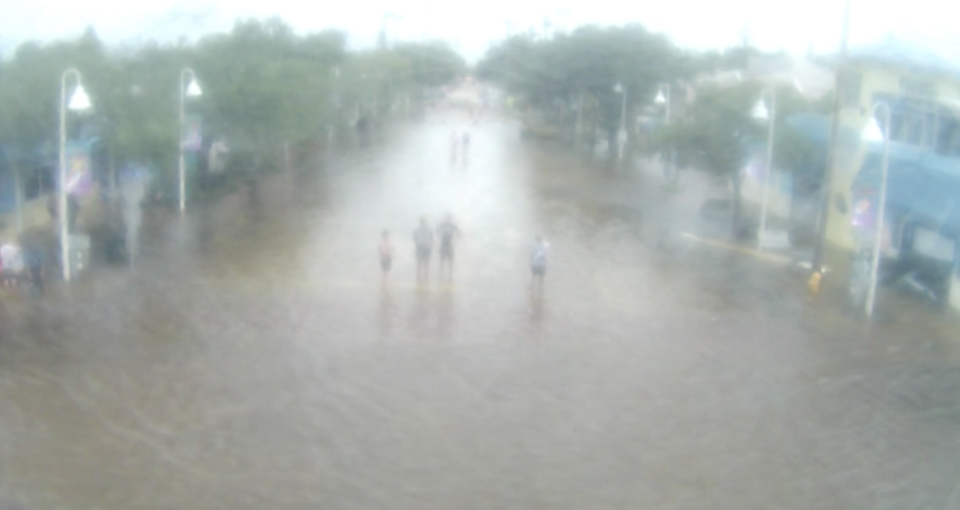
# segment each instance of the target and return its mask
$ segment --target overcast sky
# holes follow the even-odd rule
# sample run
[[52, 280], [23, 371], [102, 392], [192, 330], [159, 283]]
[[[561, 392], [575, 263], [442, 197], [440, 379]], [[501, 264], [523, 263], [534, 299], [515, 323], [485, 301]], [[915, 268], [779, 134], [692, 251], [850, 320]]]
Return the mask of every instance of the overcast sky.
[[[437, 38], [448, 40], [470, 60], [478, 59], [491, 42], [501, 38], [509, 31], [523, 31], [535, 26], [541, 28], [545, 19], [562, 28], [591, 23], [612, 24], [639, 22], [656, 31], [664, 33], [680, 45], [699, 49], [728, 47], [738, 43], [746, 35], [753, 44], [765, 50], [784, 50], [802, 55], [809, 49], [819, 53], [837, 51], [841, 30], [842, 0], [805, 0], [786, 2], [755, 0], [671, 0], [639, 2], [616, 0], [593, 0], [586, 2], [547, 0], [457, 2], [429, 0], [349, 0], [345, 2], [315, 2], [300, 0], [140, 0], [132, 1], [104, 0], [0, 0], [0, 52], [7, 57], [19, 43], [28, 40], [49, 40], [80, 35], [86, 26], [93, 26], [101, 38], [109, 44], [136, 44], [151, 39], [170, 43], [183, 36], [192, 41], [209, 32], [228, 31], [237, 18], [280, 16], [298, 31], [307, 32], [332, 27], [346, 30], [353, 48], [372, 45], [381, 26], [387, 25], [388, 34], [404, 39]], [[941, 0], [853, 0], [850, 39], [852, 47], [875, 42], [892, 33], [951, 58], [960, 53], [960, 30], [955, 29], [960, 3]]]

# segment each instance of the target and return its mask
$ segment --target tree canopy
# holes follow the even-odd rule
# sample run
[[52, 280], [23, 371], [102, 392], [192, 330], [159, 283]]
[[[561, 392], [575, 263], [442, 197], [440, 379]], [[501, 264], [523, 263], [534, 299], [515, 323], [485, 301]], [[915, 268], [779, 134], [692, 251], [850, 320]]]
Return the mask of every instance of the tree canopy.
[[[95, 108], [81, 116], [71, 116], [71, 136], [98, 136], [100, 144], [121, 162], [137, 160], [158, 168], [173, 169], [177, 152], [179, 81], [181, 69], [192, 68], [203, 91], [202, 97], [188, 101], [187, 112], [202, 115], [205, 133], [228, 138], [230, 146], [255, 151], [269, 150], [282, 142], [296, 142], [314, 139], [330, 125], [350, 119], [345, 110], [360, 108], [368, 115], [384, 111], [402, 97], [415, 97], [419, 88], [440, 86], [465, 73], [465, 61], [449, 47], [440, 43], [401, 43], [392, 48], [348, 52], [344, 33], [329, 31], [299, 35], [279, 19], [239, 21], [229, 33], [210, 35], [193, 44], [160, 45], [152, 42], [136, 48], [106, 48], [91, 29], [78, 39], [47, 44], [25, 43], [0, 67], [0, 146], [16, 166], [55, 165], [61, 74], [68, 68], [78, 69]], [[75, 84], [70, 79], [68, 93]]]
[[[748, 81], [725, 85], [715, 84], [694, 85], [699, 77], [726, 71], [746, 71], [751, 58], [761, 55], [757, 49], [745, 45], [722, 52], [712, 51], [699, 53], [680, 50], [664, 37], [650, 32], [637, 24], [618, 27], [585, 27], [546, 39], [525, 35], [511, 37], [492, 47], [477, 67], [477, 76], [500, 84], [508, 93], [526, 100], [533, 107], [548, 111], [559, 104], [592, 109], [588, 114], [599, 128], [606, 130], [611, 141], [622, 117], [621, 106], [626, 106], [625, 118], [635, 118], [634, 114], [652, 106], [658, 90], [664, 84], [681, 85], [672, 88], [678, 92], [689, 86], [695, 89], [694, 96], [673, 102], [684, 111], [673, 117], [670, 124], [658, 126], [648, 144], [655, 152], [672, 155], [679, 166], [697, 168], [732, 180], [734, 192], [734, 230], [738, 230], [740, 172], [749, 156], [766, 144], [766, 127], [750, 117], [752, 107], [761, 96], [762, 84]], [[804, 137], [789, 127], [786, 121], [792, 114], [803, 111], [822, 111], [825, 103], [808, 101], [789, 86], [776, 89], [777, 101], [775, 167], [788, 170], [817, 167], [819, 154]], [[619, 83], [627, 95], [625, 103], [613, 86]]]
[[638, 97], [652, 100], [659, 85], [690, 73], [682, 54], [666, 37], [648, 31], [640, 25], [627, 25], [619, 27], [582, 27], [570, 33], [539, 40], [527, 35], [514, 36], [493, 47], [477, 65], [477, 76], [498, 83], [510, 93], [526, 98], [531, 104], [542, 107], [557, 102], [572, 104], [583, 95], [589, 96], [597, 105], [603, 126], [612, 131], [619, 123], [621, 98], [614, 88], [617, 83], [621, 84], [633, 104]]

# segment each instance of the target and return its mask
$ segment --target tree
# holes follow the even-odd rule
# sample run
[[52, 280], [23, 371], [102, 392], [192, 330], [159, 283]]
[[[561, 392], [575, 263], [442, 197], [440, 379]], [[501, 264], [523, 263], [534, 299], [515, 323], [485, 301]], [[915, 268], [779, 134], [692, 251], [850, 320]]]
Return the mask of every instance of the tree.
[[[696, 99], [682, 118], [676, 119], [668, 126], [661, 126], [650, 145], [656, 152], [676, 154], [678, 167], [693, 166], [728, 180], [733, 190], [731, 228], [735, 237], [741, 237], [748, 234], [742, 225], [741, 210], [741, 172], [750, 154], [765, 149], [767, 126], [750, 117], [752, 107], [761, 96], [761, 86], [756, 83], [743, 83], [732, 87], [713, 86], [703, 87], [697, 91]], [[777, 106], [774, 147], [774, 167], [794, 173], [803, 168], [818, 167], [823, 155], [814, 144], [791, 126], [789, 120], [795, 113], [817, 111], [822, 108], [823, 100], [809, 101], [790, 86], [776, 88]]]
[[347, 53], [345, 34], [332, 30], [298, 36], [289, 26], [278, 19], [239, 21], [229, 33], [207, 36], [194, 46], [183, 42], [173, 45], [145, 44], [137, 48], [108, 51], [91, 29], [77, 39], [46, 44], [29, 43], [21, 45], [0, 72], [0, 146], [19, 168], [56, 167], [60, 74], [71, 66], [79, 69], [95, 108], [81, 118], [71, 114], [68, 136], [96, 136], [100, 141], [96, 152], [111, 162], [137, 161], [157, 170], [162, 180], [174, 178], [179, 134], [178, 120], [179, 80], [181, 69], [192, 66], [203, 89], [203, 97], [188, 104], [189, 111], [202, 115], [205, 133], [227, 138], [234, 154], [246, 161], [257, 161], [277, 153], [281, 144], [313, 141], [324, 134], [328, 125], [339, 121], [341, 104], [365, 105], [373, 115], [382, 113], [415, 94], [417, 88], [441, 86], [466, 72], [463, 59], [443, 43], [401, 44], [394, 48]]
[[283, 142], [301, 140], [319, 135], [331, 108], [330, 99], [333, 86], [332, 65], [340, 61], [344, 51], [341, 39], [332, 36], [311, 38], [305, 41], [299, 40], [288, 26], [276, 19], [263, 22], [254, 20], [238, 23], [230, 34], [207, 37], [199, 43], [196, 53], [196, 70], [204, 85], [204, 99], [199, 105], [206, 122], [214, 132], [226, 135], [234, 149], [260, 151], [267, 150]]
[[[93, 99], [97, 101], [105, 92], [110, 66], [108, 55], [93, 30], [88, 29], [80, 38], [46, 45], [26, 43], [17, 48], [13, 58], [5, 67], [4, 73], [0, 77], [0, 144], [6, 147], [6, 152], [13, 167], [24, 180], [38, 182], [49, 180], [42, 173], [56, 168], [59, 120], [61, 73], [74, 66], [83, 74], [84, 84]], [[89, 115], [85, 115], [68, 124], [68, 135], [95, 134], [98, 119]]]
[[541, 109], [548, 109], [555, 104], [579, 104], [580, 98], [586, 96], [587, 103], [595, 105], [596, 119], [612, 141], [621, 120], [621, 96], [614, 92], [614, 85], [620, 82], [628, 95], [628, 109], [632, 110], [635, 103], [645, 103], [652, 100], [660, 84], [686, 75], [690, 71], [682, 65], [681, 53], [664, 37], [648, 31], [640, 25], [628, 25], [619, 27], [582, 27], [568, 35], [559, 35], [547, 40], [535, 40], [528, 36], [515, 36], [493, 47], [477, 66], [478, 76], [498, 83], [511, 93], [523, 97], [532, 105]]
[[735, 238], [744, 235], [741, 219], [741, 190], [742, 178], [741, 171], [746, 161], [750, 145], [762, 140], [762, 129], [750, 116], [751, 109], [759, 94], [759, 88], [754, 84], [747, 83], [727, 88], [713, 86], [705, 87], [698, 91], [696, 99], [684, 117], [661, 129], [653, 143], [658, 150], [677, 154], [677, 163], [681, 166], [692, 165], [728, 180], [733, 188], [731, 229]]
[[444, 85], [463, 75], [466, 70], [466, 63], [463, 58], [452, 49], [448, 44], [441, 42], [428, 42], [426, 43], [400, 43], [395, 46], [394, 53], [397, 59], [399, 68], [409, 70], [409, 79], [416, 85], [422, 87], [435, 87]]

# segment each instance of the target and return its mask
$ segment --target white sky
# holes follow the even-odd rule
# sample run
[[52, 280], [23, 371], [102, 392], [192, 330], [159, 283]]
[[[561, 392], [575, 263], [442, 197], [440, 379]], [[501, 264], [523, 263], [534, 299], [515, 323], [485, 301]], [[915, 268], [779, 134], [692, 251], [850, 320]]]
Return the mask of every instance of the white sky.
[[[312, 2], [308, 0], [126, 0], [0, 0], [0, 52], [7, 57], [20, 42], [78, 36], [86, 26], [93, 26], [101, 38], [110, 44], [136, 44], [148, 39], [173, 42], [183, 35], [192, 41], [209, 32], [228, 31], [236, 18], [279, 16], [301, 33], [335, 26], [349, 33], [352, 47], [371, 46], [381, 26], [386, 22], [389, 34], [405, 39], [438, 38], [450, 41], [471, 61], [480, 57], [490, 42], [502, 38], [508, 30], [521, 31], [534, 26], [541, 27], [545, 16], [556, 25], [571, 27], [586, 23], [615, 24], [638, 22], [655, 31], [665, 33], [680, 45], [699, 49], [728, 47], [738, 43], [745, 32], [752, 43], [765, 50], [833, 52], [839, 47], [843, 0], [795, 0], [790, 2], [771, 0], [663, 0], [659, 2], [539, 0], [460, 2], [429, 0], [348, 0], [344, 2]], [[875, 42], [892, 33], [950, 57], [960, 54], [960, 31], [950, 29], [960, 15], [960, 3], [938, 0], [852, 0], [850, 43], [854, 47]], [[392, 12], [400, 20], [386, 18]]]

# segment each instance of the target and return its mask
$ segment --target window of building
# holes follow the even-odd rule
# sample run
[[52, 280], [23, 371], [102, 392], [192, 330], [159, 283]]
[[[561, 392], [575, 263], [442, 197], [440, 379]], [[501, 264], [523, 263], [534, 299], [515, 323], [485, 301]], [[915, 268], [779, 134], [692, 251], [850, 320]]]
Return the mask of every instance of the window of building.
[[929, 97], [935, 97], [936, 95], [935, 83], [929, 80], [918, 79], [910, 77], [905, 77], [900, 80], [900, 92], [906, 95]]
[[928, 120], [928, 116], [921, 112], [913, 110], [906, 109], [892, 112], [890, 122], [891, 140], [916, 146], [922, 147], [927, 145], [925, 138], [926, 128]]
[[[939, 107], [935, 101], [899, 95], [877, 93], [873, 98], [875, 102], [880, 101], [888, 105], [891, 109], [890, 124], [890, 132], [891, 140], [897, 142], [928, 149], [932, 149], [938, 144], [938, 113]], [[883, 119], [878, 117], [877, 121], [882, 125]]]
[[845, 107], [852, 107], [859, 106], [862, 86], [862, 74], [858, 72], [848, 71], [844, 71], [840, 74], [839, 81], [839, 87], [841, 104]]
[[941, 112], [938, 123], [936, 146], [936, 152], [941, 155], [953, 157], [960, 157], [960, 119], [955, 111], [945, 110]]

